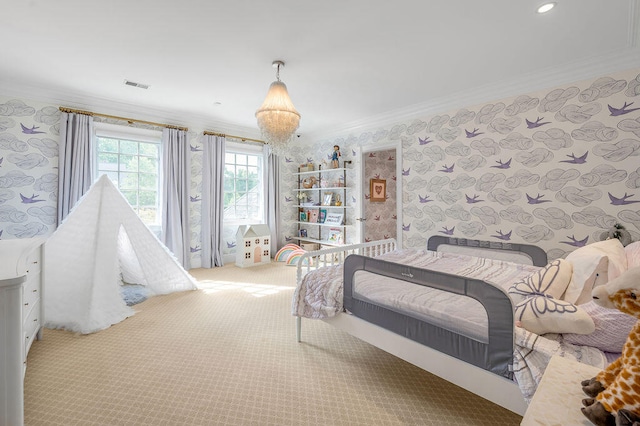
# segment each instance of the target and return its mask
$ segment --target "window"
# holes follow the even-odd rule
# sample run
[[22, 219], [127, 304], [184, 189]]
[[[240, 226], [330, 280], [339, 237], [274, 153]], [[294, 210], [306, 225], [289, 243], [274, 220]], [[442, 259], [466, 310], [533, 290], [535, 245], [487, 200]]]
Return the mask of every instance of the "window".
[[128, 129], [132, 133], [115, 132], [97, 128], [96, 135], [96, 179], [105, 173], [121, 192], [145, 224], [151, 227], [161, 226], [161, 214], [159, 209], [160, 189], [160, 148], [161, 134], [157, 132], [140, 131], [140, 129]]
[[224, 223], [232, 225], [264, 223], [264, 194], [262, 174], [262, 151], [256, 152], [241, 152], [234, 150], [233, 145], [228, 144], [225, 160], [224, 193]]

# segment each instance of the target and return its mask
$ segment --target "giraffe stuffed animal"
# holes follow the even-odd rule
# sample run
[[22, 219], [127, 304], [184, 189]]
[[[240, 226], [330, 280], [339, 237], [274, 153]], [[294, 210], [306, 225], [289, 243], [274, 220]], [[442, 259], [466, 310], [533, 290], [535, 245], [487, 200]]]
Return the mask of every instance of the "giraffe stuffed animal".
[[[582, 413], [594, 424], [600, 426], [640, 426], [640, 321], [638, 321], [629, 334], [623, 348], [621, 356], [593, 378], [582, 382], [582, 389], [590, 398], [583, 399]], [[606, 308], [617, 309], [640, 320], [640, 266], [628, 270], [615, 279], [592, 290], [592, 296], [595, 303]]]

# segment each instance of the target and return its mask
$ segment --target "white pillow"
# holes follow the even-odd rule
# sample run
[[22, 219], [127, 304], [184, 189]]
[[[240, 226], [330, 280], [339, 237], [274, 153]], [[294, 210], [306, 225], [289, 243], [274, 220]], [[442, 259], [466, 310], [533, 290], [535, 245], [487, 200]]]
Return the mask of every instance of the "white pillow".
[[[608, 257], [598, 250], [579, 251], [580, 249], [570, 253], [566, 260], [572, 263], [573, 269], [572, 278], [562, 298], [564, 300], [572, 303], [579, 304], [586, 303], [591, 300], [591, 292], [594, 286], [607, 283]], [[577, 255], [570, 257], [574, 252]]]
[[591, 334], [595, 329], [595, 325], [593, 320], [584, 310], [573, 304], [562, 300], [555, 299], [549, 296], [532, 296], [517, 304], [515, 310], [515, 315], [516, 325], [539, 335], [547, 333], [562, 333]]
[[625, 250], [621, 243], [618, 239], [609, 239], [584, 246], [570, 253], [565, 259], [573, 264], [573, 273], [571, 281], [562, 299], [575, 304], [582, 304], [590, 301], [592, 289], [609, 281], [616, 278], [627, 270], [627, 263]]
[[637, 241], [626, 246], [624, 249], [626, 255], [627, 263], [627, 269], [630, 269], [634, 267], [640, 266], [640, 241]]
[[573, 269], [572, 264], [564, 259], [555, 259], [543, 268], [527, 277], [517, 282], [509, 288], [508, 292], [515, 304], [531, 296], [543, 294], [551, 295], [556, 299], [560, 299], [571, 281]]
[[591, 245], [605, 252], [609, 258], [608, 273], [608, 280], [610, 281], [617, 278], [628, 269], [628, 263], [625, 248], [617, 237], [607, 240], [598, 242]]
[[595, 332], [585, 335], [568, 333], [563, 335], [565, 342], [577, 345], [588, 346], [594, 347], [606, 352], [620, 353], [625, 342], [631, 330], [638, 320], [634, 317], [626, 314], [616, 309], [611, 309], [605, 308], [592, 301], [580, 306], [584, 311], [588, 313], [593, 320], [595, 325]]

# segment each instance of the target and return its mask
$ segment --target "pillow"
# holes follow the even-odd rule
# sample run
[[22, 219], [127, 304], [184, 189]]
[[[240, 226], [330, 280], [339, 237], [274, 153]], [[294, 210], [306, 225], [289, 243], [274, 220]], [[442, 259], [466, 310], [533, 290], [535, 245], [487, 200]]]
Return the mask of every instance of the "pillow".
[[595, 326], [595, 332], [585, 335], [569, 333], [563, 335], [565, 342], [578, 345], [595, 347], [605, 352], [611, 352], [618, 353], [622, 352], [622, 348], [631, 330], [638, 320], [634, 317], [626, 314], [616, 309], [611, 309], [605, 308], [592, 301], [580, 306], [593, 319]]
[[555, 259], [540, 270], [517, 282], [509, 288], [508, 292], [514, 302], [517, 303], [532, 295], [550, 295], [556, 299], [560, 299], [570, 282], [572, 277], [573, 268], [571, 263], [563, 259]]
[[568, 287], [563, 299], [572, 303], [579, 304], [588, 303], [591, 299], [591, 293], [592, 289], [609, 281], [616, 278], [627, 270], [627, 262], [624, 248], [619, 240], [615, 238], [598, 242], [579, 248], [568, 255], [565, 259], [573, 264], [573, 273], [572, 280]]
[[584, 310], [573, 304], [562, 300], [555, 299], [550, 296], [537, 295], [529, 297], [516, 305], [515, 312], [516, 325], [521, 326], [527, 330], [540, 335], [547, 333], [563, 333], [590, 334], [595, 330], [595, 326], [594, 322], [591, 318]]
[[627, 269], [630, 269], [634, 267], [640, 266], [640, 241], [637, 241], [626, 246], [624, 249], [626, 255], [627, 263]]
[[608, 270], [608, 280], [610, 281], [618, 277], [628, 269], [627, 259], [625, 249], [619, 239], [614, 238], [607, 240], [598, 242], [590, 245], [607, 253], [609, 261]]
[[[561, 299], [571, 303], [580, 304], [589, 302], [591, 299], [591, 292], [594, 286], [604, 284], [608, 281], [607, 277], [608, 265], [608, 257], [598, 250], [581, 251], [578, 249], [567, 256], [566, 260], [572, 263], [573, 271], [571, 280], [564, 294]], [[579, 253], [571, 257], [570, 256], [578, 251]]]

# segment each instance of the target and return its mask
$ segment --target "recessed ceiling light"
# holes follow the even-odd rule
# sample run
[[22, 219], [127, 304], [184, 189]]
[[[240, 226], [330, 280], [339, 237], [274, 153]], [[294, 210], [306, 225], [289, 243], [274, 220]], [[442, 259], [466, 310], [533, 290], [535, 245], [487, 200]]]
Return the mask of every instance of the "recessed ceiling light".
[[551, 3], [546, 3], [538, 7], [537, 12], [538, 13], [542, 14], [547, 12], [554, 8], [556, 4], [556, 2], [549, 2]]

